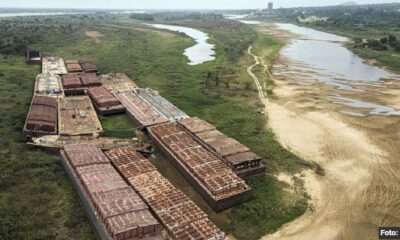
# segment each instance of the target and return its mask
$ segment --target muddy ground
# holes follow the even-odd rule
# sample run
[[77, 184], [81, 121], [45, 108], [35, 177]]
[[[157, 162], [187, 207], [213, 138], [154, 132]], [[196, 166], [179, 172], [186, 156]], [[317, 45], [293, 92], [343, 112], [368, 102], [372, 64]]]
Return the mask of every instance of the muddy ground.
[[[309, 171], [303, 173], [306, 187], [311, 197], [311, 208], [305, 215], [290, 223], [274, 234], [265, 236], [264, 240], [281, 239], [305, 240], [316, 239], [377, 239], [378, 226], [400, 226], [400, 116], [382, 116], [370, 115], [368, 109], [358, 109], [338, 103], [332, 98], [335, 94], [364, 101], [400, 108], [400, 81], [387, 79], [374, 84], [349, 83], [362, 91], [351, 91], [341, 90], [334, 86], [329, 86], [311, 78], [318, 70], [282, 58], [271, 68], [275, 84], [274, 95], [266, 99], [266, 110], [269, 120], [269, 127], [273, 129], [282, 144], [303, 158], [318, 164], [324, 169], [319, 174]], [[286, 41], [296, 36], [272, 28], [268, 24], [261, 30]], [[289, 66], [294, 66], [302, 69], [303, 74], [291, 73]], [[363, 115], [343, 114], [355, 110]], [[349, 84], [343, 79], [337, 79], [343, 82]]]

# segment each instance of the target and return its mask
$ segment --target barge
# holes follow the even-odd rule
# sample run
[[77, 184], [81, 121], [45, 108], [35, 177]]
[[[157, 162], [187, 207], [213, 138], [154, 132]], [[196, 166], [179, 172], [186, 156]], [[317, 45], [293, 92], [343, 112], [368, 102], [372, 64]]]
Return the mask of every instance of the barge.
[[126, 109], [128, 114], [138, 126], [141, 129], [151, 126], [163, 123], [168, 122], [168, 119], [158, 112], [153, 109], [149, 104], [142, 99], [135, 93], [131, 91], [132, 92], [128, 92], [118, 93], [116, 96], [121, 103]]
[[32, 50], [28, 51], [27, 50], [26, 60], [28, 64], [41, 64], [42, 62], [42, 57], [40, 52], [39, 51], [35, 51]]
[[85, 89], [82, 83], [78, 74], [76, 73], [69, 73], [67, 74], [62, 76], [62, 83], [65, 94], [66, 95], [82, 95], [85, 93]]
[[79, 73], [83, 72], [83, 70], [81, 66], [80, 65], [78, 60], [66, 60], [65, 62], [67, 70], [68, 70], [68, 73]]
[[107, 151], [106, 154], [113, 164], [127, 181], [138, 193], [146, 202], [171, 236], [176, 240], [196, 239], [209, 240], [221, 240], [225, 239], [225, 233], [218, 228], [199, 207], [182, 192], [176, 188], [164, 177], [160, 174], [152, 163], [132, 148], [120, 148]]
[[94, 73], [98, 74], [99, 72], [99, 71], [97, 67], [92, 61], [88, 60], [80, 60], [79, 62], [81, 66], [81, 67], [83, 70], [83, 72], [88, 73]]
[[82, 73], [80, 74], [79, 74], [81, 81], [84, 87], [88, 88], [91, 87], [95, 87], [102, 86], [101, 82], [100, 81], [95, 73]]
[[68, 72], [63, 59], [59, 57], [44, 57], [42, 60], [42, 73], [46, 73], [58, 75], [63, 75], [68, 73]]
[[103, 131], [102, 127], [95, 110], [88, 96], [78, 96], [76, 97], [66, 97], [62, 99], [59, 99], [58, 107], [59, 107], [58, 113], [59, 115], [59, 135], [68, 135], [72, 136], [77, 135], [92, 135], [97, 134]]
[[81, 136], [70, 136], [50, 135], [46, 135], [41, 137], [31, 138], [32, 142], [28, 142], [28, 144], [33, 146], [40, 147], [53, 150], [61, 150], [64, 146], [68, 145], [81, 144], [93, 144], [97, 147], [103, 150], [109, 150], [114, 148], [127, 147], [134, 147], [137, 151], [142, 152], [145, 154], [149, 154], [151, 153], [149, 149], [151, 147], [147, 144], [143, 145], [138, 140], [130, 139], [126, 139], [103, 137]]
[[121, 73], [117, 73], [115, 74], [109, 74], [101, 75], [100, 74], [99, 79], [102, 84], [110, 93], [115, 94], [122, 92], [124, 92], [131, 91], [139, 87], [134, 83], [135, 82], [126, 75]]
[[218, 158], [212, 153], [197, 142], [186, 132], [177, 126], [177, 123], [167, 123], [150, 127], [147, 129], [152, 139], [161, 150], [171, 161], [174, 165], [182, 174], [194, 187], [213, 209], [218, 212], [229, 208], [237, 204], [247, 201], [251, 196], [251, 190], [249, 186]]
[[87, 92], [93, 103], [97, 111], [102, 115], [110, 115], [119, 113], [123, 113], [125, 112], [125, 108], [119, 101], [119, 100], [110, 93], [103, 87], [90, 87], [87, 91]]
[[82, 201], [89, 219], [95, 227], [99, 235], [102, 240], [130, 240], [135, 239], [156, 240], [160, 240], [164, 239], [160, 232], [162, 228], [160, 223], [153, 216], [148, 207], [139, 196], [123, 179], [113, 167], [110, 162], [101, 150], [90, 144], [83, 144], [79, 145], [70, 145], [65, 147], [61, 152], [60, 159]]
[[159, 112], [170, 121], [172, 122], [185, 119], [190, 118], [187, 114], [178, 108], [166, 99], [161, 96], [158, 92], [152, 89], [148, 88], [139, 88], [134, 91], [138, 95], [157, 111]]
[[64, 95], [61, 79], [59, 75], [49, 74], [44, 73], [46, 74], [40, 74], [36, 77], [34, 93], [38, 96], [43, 96], [54, 97], [58, 98], [59, 97], [63, 97]]
[[234, 139], [228, 137], [219, 131], [213, 126], [207, 122], [198, 118], [191, 118], [179, 121], [178, 120], [178, 125], [195, 139], [203, 146], [212, 152], [232, 169], [235, 173], [241, 177], [246, 177], [258, 174], [261, 174], [265, 172], [265, 166], [261, 163], [262, 159], [245, 146]]
[[27, 140], [33, 137], [39, 137], [45, 135], [53, 135], [57, 134], [57, 129], [58, 131], [57, 124], [57, 99], [51, 97], [43, 96], [38, 96], [34, 95], [32, 99], [29, 111], [26, 120], [24, 127], [24, 134]]

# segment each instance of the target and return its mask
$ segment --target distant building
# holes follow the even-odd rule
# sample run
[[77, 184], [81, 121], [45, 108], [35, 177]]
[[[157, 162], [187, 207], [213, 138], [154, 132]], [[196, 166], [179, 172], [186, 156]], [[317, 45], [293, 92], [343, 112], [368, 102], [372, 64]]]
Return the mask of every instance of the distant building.
[[273, 4], [274, 3], [270, 2], [268, 4], [268, 10], [273, 10]]

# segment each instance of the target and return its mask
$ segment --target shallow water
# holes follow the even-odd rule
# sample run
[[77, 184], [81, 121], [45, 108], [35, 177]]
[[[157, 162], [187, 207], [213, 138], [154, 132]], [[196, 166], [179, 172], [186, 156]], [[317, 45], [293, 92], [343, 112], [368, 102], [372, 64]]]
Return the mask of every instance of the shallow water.
[[283, 49], [282, 54], [289, 59], [309, 65], [315, 68], [324, 70], [334, 75], [338, 78], [343, 78], [347, 80], [371, 82], [386, 78], [391, 78], [393, 74], [378, 67], [370, 65], [364, 63], [364, 60], [341, 45], [341, 44], [327, 41], [305, 40], [296, 40], [291, 42], [288, 46]]
[[[372, 91], [379, 94], [383, 81], [381, 80], [390, 79], [400, 80], [400, 75], [397, 75], [378, 67], [365, 63], [364, 60], [349, 50], [343, 45], [348, 39], [340, 36], [290, 24], [275, 24], [278, 28], [298, 35], [284, 47], [281, 52], [281, 59], [285, 59], [290, 64], [280, 65], [278, 62], [273, 69], [273, 74], [277, 76], [282, 76], [288, 79], [295, 78], [298, 83], [309, 80], [316, 80], [328, 86], [332, 86], [339, 90], [356, 93], [357, 92], [368, 95]], [[362, 112], [342, 110], [341, 113], [348, 115], [360, 117], [367, 115], [400, 116], [400, 112], [391, 107], [369, 102], [365, 102], [349, 98], [344, 98], [339, 95], [331, 98], [335, 100], [334, 103], [362, 110]], [[371, 88], [367, 93], [363, 87], [368, 86]], [[361, 97], [355, 95], [358, 100]]]
[[198, 30], [191, 28], [172, 25], [158, 24], [148, 24], [156, 28], [169, 30], [178, 32], [183, 33], [192, 38], [196, 41], [195, 45], [185, 50], [184, 55], [187, 56], [190, 61], [188, 64], [191, 65], [196, 65], [204, 63], [210, 61], [215, 60], [215, 56], [214, 45], [208, 43], [209, 38], [208, 34]]
[[[336, 103], [344, 104], [344, 105], [356, 108], [367, 110], [369, 115], [374, 115], [393, 116], [400, 116], [400, 111], [398, 111], [391, 107], [380, 105], [375, 103], [371, 103], [357, 100], [350, 98], [348, 98], [338, 95], [334, 96], [330, 98]], [[348, 115], [352, 115], [350, 113], [354, 115], [359, 114], [357, 115], [361, 116], [364, 114], [362, 113], [351, 111], [340, 111], [343, 113]]]
[[337, 35], [319, 31], [309, 28], [298, 26], [293, 24], [281, 23], [276, 23], [275, 25], [280, 29], [288, 31], [293, 33], [298, 34], [307, 39], [312, 40], [330, 41], [345, 42], [349, 40], [348, 38], [339, 36]]
[[305, 37], [305, 39], [297, 39], [289, 42], [289, 43], [281, 52], [283, 56], [290, 60], [298, 62], [326, 72], [332, 75], [332, 78], [342, 78], [346, 80], [368, 82], [372, 82], [390, 78], [400, 78], [385, 70], [378, 67], [366, 64], [363, 59], [350, 51], [341, 44], [348, 39], [332, 34], [326, 33], [303, 27], [301, 27], [291, 24], [275, 24], [281, 29], [286, 30]]

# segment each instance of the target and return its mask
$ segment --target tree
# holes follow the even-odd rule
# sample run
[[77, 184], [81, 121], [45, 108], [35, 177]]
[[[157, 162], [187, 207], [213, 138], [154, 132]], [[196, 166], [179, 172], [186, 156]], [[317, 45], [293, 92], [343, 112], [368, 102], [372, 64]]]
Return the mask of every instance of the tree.
[[388, 37], [388, 41], [390, 46], [395, 47], [397, 40], [396, 36], [395, 36], [392, 34], [391, 33]]
[[368, 47], [374, 50], [381, 51], [387, 50], [387, 47], [383, 45], [381, 45], [381, 44], [378, 40], [372, 39], [368, 39], [367, 42]]
[[353, 40], [356, 45], [360, 45], [358, 44], [362, 43], [362, 39], [360, 37], [356, 37], [354, 38], [353, 39]]
[[386, 45], [388, 42], [388, 38], [386, 37], [382, 37], [379, 41], [381, 42], [379, 43]]
[[400, 42], [397, 42], [394, 48], [396, 52], [400, 52]]

